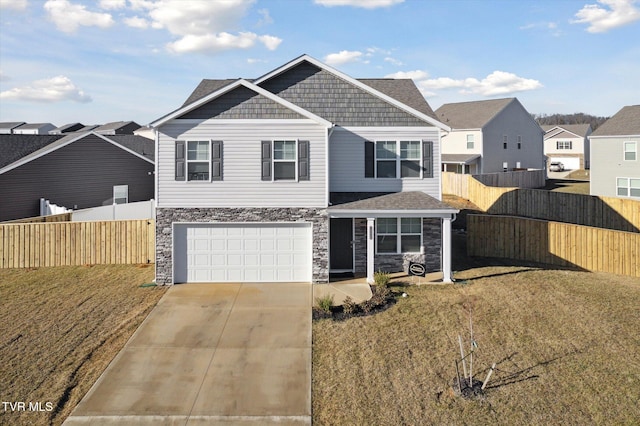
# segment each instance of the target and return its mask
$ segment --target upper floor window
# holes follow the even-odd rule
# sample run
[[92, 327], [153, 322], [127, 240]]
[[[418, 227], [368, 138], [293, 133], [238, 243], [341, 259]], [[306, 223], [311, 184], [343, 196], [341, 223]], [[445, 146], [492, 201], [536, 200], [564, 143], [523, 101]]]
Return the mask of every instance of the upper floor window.
[[474, 147], [474, 135], [472, 134], [467, 134], [466, 137], [466, 145], [467, 149], [473, 149]]
[[624, 142], [624, 160], [627, 161], [635, 161], [637, 158], [637, 142], [633, 141], [628, 141]]
[[175, 180], [180, 181], [207, 181], [222, 180], [222, 141], [213, 141], [209, 140], [199, 141], [181, 141], [179, 140], [175, 142]]
[[381, 178], [394, 178], [398, 177], [405, 178], [419, 178], [421, 171], [421, 141], [376, 141], [376, 177]]
[[640, 178], [616, 178], [616, 192], [618, 196], [631, 197], [640, 197]]
[[517, 138], [517, 149], [521, 149], [522, 142], [522, 138], [521, 135], [518, 135]]
[[503, 149], [507, 149], [508, 140], [508, 136], [507, 135], [503, 135]]
[[297, 141], [289, 140], [277, 140], [273, 142], [273, 174], [274, 180], [296, 180], [297, 160]]
[[571, 150], [572, 148], [572, 141], [556, 141], [556, 149], [559, 150]]

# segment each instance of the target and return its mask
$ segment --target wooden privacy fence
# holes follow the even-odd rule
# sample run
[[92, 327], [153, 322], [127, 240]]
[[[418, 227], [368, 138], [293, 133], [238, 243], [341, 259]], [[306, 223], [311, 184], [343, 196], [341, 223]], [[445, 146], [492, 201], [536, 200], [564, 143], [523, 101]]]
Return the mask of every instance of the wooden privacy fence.
[[546, 183], [546, 170], [525, 170], [523, 171], [500, 172], [494, 173], [489, 173], [473, 175], [473, 178], [486, 185], [492, 187], [498, 187], [537, 188], [544, 187]]
[[75, 222], [38, 223], [22, 223], [0, 224], [0, 268], [17, 268], [96, 264], [126, 264], [153, 263], [155, 258], [155, 224], [153, 220], [126, 220], [124, 221]]
[[640, 277], [640, 233], [633, 233], [541, 220], [521, 218], [509, 216], [477, 215], [468, 215], [467, 220], [468, 228], [467, 249], [469, 256], [477, 256], [507, 258], [564, 266], [578, 267], [591, 271], [599, 271], [636, 277]]
[[0, 223], [0, 224], [11, 223], [33, 223], [66, 222], [72, 220], [72, 212], [67, 212], [65, 213], [51, 215], [34, 217], [23, 219], [19, 219], [3, 222]]
[[456, 195], [469, 200], [484, 211], [491, 214], [520, 216], [631, 232], [640, 232], [640, 201], [613, 197], [602, 197], [534, 189], [504, 188], [487, 186], [479, 182], [470, 175], [443, 173], [443, 193]]

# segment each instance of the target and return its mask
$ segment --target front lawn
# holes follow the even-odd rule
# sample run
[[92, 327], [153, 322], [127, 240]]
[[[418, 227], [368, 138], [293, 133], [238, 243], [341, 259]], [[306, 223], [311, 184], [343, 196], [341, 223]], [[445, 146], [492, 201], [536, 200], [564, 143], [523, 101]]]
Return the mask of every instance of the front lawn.
[[[313, 420], [316, 425], [492, 424], [515, 425], [566, 424], [635, 424], [640, 418], [640, 327], [640, 279], [597, 273], [542, 269], [524, 266], [474, 267], [456, 274], [457, 284], [450, 285], [396, 287], [409, 295], [388, 309], [371, 316], [336, 322], [326, 319], [313, 323]], [[469, 307], [472, 307], [474, 338], [478, 345], [474, 360], [474, 377], [483, 381], [492, 362], [497, 366], [483, 397], [465, 399], [454, 394], [452, 385], [456, 372], [454, 361], [459, 355], [458, 334], [469, 342]]]
[[[99, 376], [164, 293], [164, 288], [140, 286], [151, 281], [154, 276], [153, 265], [107, 265], [91, 266], [0, 270], [0, 396], [5, 403], [0, 411], [0, 424], [15, 425], [28, 425], [61, 424]], [[22, 409], [17, 403], [24, 403], [31, 411]]]

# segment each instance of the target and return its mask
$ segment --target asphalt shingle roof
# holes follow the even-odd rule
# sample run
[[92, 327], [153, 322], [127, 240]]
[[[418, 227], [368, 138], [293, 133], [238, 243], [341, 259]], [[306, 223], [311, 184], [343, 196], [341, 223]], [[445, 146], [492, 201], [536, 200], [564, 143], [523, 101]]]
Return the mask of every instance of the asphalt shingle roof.
[[4, 167], [64, 137], [64, 135], [35, 135], [13, 134], [0, 134], [0, 168]]
[[155, 158], [155, 144], [153, 140], [139, 135], [102, 135], [107, 138], [139, 154], [153, 161]]
[[336, 199], [336, 195], [333, 194], [335, 203], [328, 210], [361, 210], [365, 211], [386, 210], [457, 210], [447, 204], [436, 199], [423, 192], [417, 191], [408, 191], [379, 195], [373, 192], [371, 197], [349, 202], [338, 204], [340, 201]]
[[454, 103], [444, 104], [435, 111], [436, 119], [454, 129], [478, 129], [483, 127], [510, 103], [516, 99], [514, 98], [499, 99]]
[[590, 136], [615, 136], [640, 135], [640, 105], [633, 105], [624, 107], [595, 130]]
[[[590, 124], [579, 124], [557, 125], [543, 125], [541, 126], [545, 133], [550, 131], [552, 129], [556, 128], [563, 129], [567, 131], [583, 137], [587, 135], [587, 133], [590, 128]], [[544, 138], [553, 137], [553, 133], [545, 136]]]

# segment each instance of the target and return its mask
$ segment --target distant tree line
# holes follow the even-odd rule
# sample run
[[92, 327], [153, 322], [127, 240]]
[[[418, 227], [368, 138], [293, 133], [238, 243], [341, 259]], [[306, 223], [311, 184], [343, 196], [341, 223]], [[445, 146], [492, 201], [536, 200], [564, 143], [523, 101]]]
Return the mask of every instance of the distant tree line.
[[583, 113], [563, 114], [555, 113], [557, 114], [531, 114], [534, 119], [536, 120], [539, 125], [558, 125], [581, 124], [590, 124], [593, 131], [610, 117], [599, 117]]

